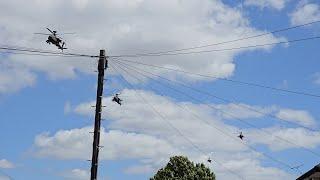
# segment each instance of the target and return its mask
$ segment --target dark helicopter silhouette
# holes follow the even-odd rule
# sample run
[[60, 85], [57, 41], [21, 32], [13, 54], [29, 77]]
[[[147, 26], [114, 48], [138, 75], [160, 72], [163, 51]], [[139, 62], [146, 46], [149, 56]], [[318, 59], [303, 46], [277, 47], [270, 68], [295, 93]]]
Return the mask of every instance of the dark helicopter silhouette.
[[116, 94], [115, 95], [112, 100], [112, 101], [117, 103], [121, 106], [122, 105], [121, 101], [122, 103], [122, 99], [119, 98], [120, 93], [119, 95], [118, 93]]
[[[57, 36], [57, 31], [53, 31], [48, 28], [45, 28], [52, 34], [44, 33], [34, 33], [37, 34], [44, 35], [48, 35], [48, 39], [45, 41], [49, 44], [52, 44], [58, 47], [58, 49], [63, 50], [68, 48], [65, 48], [66, 43], [63, 40], [62, 42], [62, 38]], [[75, 34], [73, 33], [63, 33], [66, 34]]]
[[244, 136], [241, 131], [239, 136], [238, 134], [238, 136], [242, 141], [244, 137]]

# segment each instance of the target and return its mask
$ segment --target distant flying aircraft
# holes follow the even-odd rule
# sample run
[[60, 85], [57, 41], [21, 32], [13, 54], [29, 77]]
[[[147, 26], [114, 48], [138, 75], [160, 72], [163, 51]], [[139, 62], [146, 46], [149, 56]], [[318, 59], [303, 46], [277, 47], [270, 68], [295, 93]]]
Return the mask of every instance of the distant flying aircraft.
[[[57, 31], [53, 31], [48, 28], [45, 28], [52, 34], [46, 33], [34, 33], [37, 34], [44, 35], [48, 35], [48, 39], [45, 41], [49, 44], [53, 44], [59, 48], [57, 49], [63, 50], [68, 48], [65, 48], [66, 43], [64, 41], [63, 42], [61, 37], [58, 37]], [[73, 33], [63, 33], [66, 34], [75, 34]]]

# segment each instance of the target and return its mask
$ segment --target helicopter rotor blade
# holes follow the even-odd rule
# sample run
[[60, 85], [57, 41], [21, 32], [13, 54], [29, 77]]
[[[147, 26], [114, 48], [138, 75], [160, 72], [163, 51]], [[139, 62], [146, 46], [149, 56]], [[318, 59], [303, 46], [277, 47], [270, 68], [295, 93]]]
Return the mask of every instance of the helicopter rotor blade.
[[75, 33], [56, 33], [56, 35], [73, 35], [77, 33]]
[[68, 34], [72, 34], [70, 35], [77, 34], [75, 32], [72, 32], [68, 33], [59, 33], [64, 35]]
[[42, 35], [50, 35], [52, 34], [44, 33], [35, 33], [33, 34]]
[[53, 31], [48, 28], [45, 28], [49, 31], [53, 34]]

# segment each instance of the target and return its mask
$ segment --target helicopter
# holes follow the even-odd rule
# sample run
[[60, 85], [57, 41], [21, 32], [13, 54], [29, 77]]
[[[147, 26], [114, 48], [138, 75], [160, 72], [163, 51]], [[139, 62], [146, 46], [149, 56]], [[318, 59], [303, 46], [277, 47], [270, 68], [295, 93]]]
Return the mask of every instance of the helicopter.
[[238, 134], [238, 136], [242, 141], [244, 137], [244, 136], [241, 131], [239, 136]]
[[119, 95], [121, 94], [117, 93], [116, 93], [112, 100], [112, 101], [118, 103], [121, 107], [122, 103], [121, 104], [122, 100], [122, 99], [119, 98]]
[[[57, 31], [53, 30], [53, 31], [48, 28], [45, 28], [52, 34], [44, 33], [34, 33], [37, 34], [44, 35], [48, 35], [48, 39], [45, 41], [49, 44], [53, 44], [58, 47], [58, 49], [62, 50], [67, 49], [65, 46], [66, 44], [63, 40], [62, 42], [62, 38], [58, 37]], [[73, 33], [63, 33], [66, 34], [75, 34]]]

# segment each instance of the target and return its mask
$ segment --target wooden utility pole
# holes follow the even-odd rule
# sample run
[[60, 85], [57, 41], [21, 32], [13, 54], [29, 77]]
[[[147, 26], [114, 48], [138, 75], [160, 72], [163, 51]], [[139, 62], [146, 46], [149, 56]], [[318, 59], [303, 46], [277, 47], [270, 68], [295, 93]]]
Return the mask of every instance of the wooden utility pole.
[[105, 54], [105, 50], [100, 50], [100, 53], [98, 65], [98, 85], [97, 90], [96, 105], [94, 129], [93, 146], [92, 150], [91, 171], [91, 180], [97, 180], [98, 164], [98, 160], [100, 145], [100, 132], [101, 122], [102, 104], [103, 92], [104, 76], [104, 72], [107, 66], [108, 61], [107, 60]]

